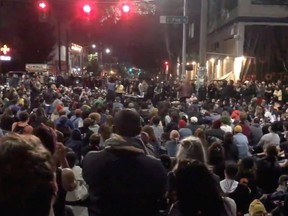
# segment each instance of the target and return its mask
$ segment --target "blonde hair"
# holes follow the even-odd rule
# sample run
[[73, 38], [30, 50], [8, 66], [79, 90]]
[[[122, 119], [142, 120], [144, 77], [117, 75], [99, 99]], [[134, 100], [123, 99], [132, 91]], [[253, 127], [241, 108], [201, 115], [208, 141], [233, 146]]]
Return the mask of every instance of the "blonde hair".
[[189, 136], [181, 141], [177, 152], [176, 157], [178, 161], [182, 161], [188, 159], [192, 159], [197, 160], [205, 164], [207, 163], [207, 158], [205, 149], [200, 139], [194, 136]]

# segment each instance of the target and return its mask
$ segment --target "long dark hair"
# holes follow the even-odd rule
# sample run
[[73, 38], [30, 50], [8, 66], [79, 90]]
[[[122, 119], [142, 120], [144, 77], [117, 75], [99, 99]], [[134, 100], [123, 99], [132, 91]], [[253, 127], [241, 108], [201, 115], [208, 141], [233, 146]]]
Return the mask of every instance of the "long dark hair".
[[223, 200], [219, 191], [219, 186], [218, 188], [217, 183], [212, 174], [204, 164], [198, 161], [194, 160], [185, 160], [180, 163], [176, 172], [176, 186], [177, 196], [179, 203], [179, 209], [184, 216], [200, 216], [198, 215], [208, 216], [212, 215], [215, 216], [219, 216], [225, 211], [224, 206]]

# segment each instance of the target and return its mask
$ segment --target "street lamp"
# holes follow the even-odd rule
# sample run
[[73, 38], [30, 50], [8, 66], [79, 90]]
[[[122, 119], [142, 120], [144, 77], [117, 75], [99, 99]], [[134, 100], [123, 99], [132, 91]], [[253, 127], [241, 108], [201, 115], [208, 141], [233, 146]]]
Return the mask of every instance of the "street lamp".
[[93, 43], [92, 48], [95, 49], [96, 47], [95, 43], [94, 45]]
[[110, 54], [111, 52], [112, 51], [108, 48], [106, 48], [105, 51], [106, 54]]

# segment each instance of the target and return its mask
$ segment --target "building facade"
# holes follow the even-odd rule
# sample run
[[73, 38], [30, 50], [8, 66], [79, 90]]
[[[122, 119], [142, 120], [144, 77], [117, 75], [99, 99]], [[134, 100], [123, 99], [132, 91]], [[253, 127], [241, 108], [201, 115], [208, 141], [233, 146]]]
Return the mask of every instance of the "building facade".
[[286, 36], [288, 33], [288, 0], [209, 0], [208, 19], [207, 57], [208, 76], [210, 80], [230, 77], [235, 80], [251, 78], [266, 80], [272, 79], [276, 77], [271, 77], [271, 73], [279, 74], [286, 71], [286, 63], [288, 59], [288, 54], [286, 50], [288, 45], [288, 39]]

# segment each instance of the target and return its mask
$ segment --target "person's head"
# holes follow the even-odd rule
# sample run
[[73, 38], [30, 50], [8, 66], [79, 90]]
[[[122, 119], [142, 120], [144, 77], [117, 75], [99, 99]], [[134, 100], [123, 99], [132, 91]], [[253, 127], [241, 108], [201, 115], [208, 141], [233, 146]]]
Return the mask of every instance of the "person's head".
[[198, 118], [194, 116], [193, 115], [190, 119], [191, 124], [197, 124], [198, 122]]
[[210, 165], [217, 165], [225, 162], [224, 150], [222, 144], [218, 143], [219, 142], [214, 142], [208, 149], [208, 160]]
[[56, 183], [54, 179], [54, 168], [51, 155], [42, 145], [40, 140], [34, 136], [26, 136], [15, 134], [10, 134], [1, 139], [0, 152], [0, 194], [1, 192], [0, 201], [0, 206], [1, 216], [23, 215], [40, 216], [48, 216], [50, 211], [52, 197], [56, 192]]
[[278, 131], [278, 126], [276, 122], [273, 122], [269, 128], [269, 131], [275, 133]]
[[95, 112], [91, 113], [90, 113], [88, 117], [92, 119], [94, 122], [95, 123], [99, 124], [97, 123], [99, 123], [101, 119], [101, 115], [99, 113]]
[[157, 141], [154, 131], [152, 127], [148, 125], [145, 125], [142, 129], [142, 131], [147, 133], [149, 136], [149, 141], [153, 142]]
[[77, 157], [75, 153], [76, 152], [70, 151], [66, 153], [66, 159], [70, 168], [72, 169], [76, 164], [77, 161]]
[[270, 144], [266, 147], [265, 152], [268, 157], [277, 157], [278, 155], [278, 150], [276, 146], [277, 145], [275, 145]]
[[212, 127], [214, 129], [220, 129], [221, 125], [221, 121], [219, 120], [217, 120], [213, 122]]
[[71, 138], [72, 140], [76, 140], [81, 141], [82, 140], [82, 136], [80, 130], [78, 129], [74, 129], [71, 133]]
[[75, 112], [75, 116], [77, 117], [81, 117], [82, 113], [82, 110], [80, 109], [76, 109]]
[[238, 168], [237, 164], [232, 163], [228, 163], [225, 167], [225, 178], [228, 179], [235, 180], [238, 172]]
[[105, 124], [104, 124], [100, 126], [98, 132], [103, 139], [104, 141], [110, 138], [112, 133], [111, 128], [109, 125]]
[[220, 194], [218, 188], [217, 183], [214, 178], [212, 173], [208, 170], [207, 166], [199, 161], [195, 160], [184, 160], [179, 163], [178, 167], [175, 171], [176, 181], [176, 190], [177, 196], [179, 203], [179, 209], [182, 215], [199, 215], [200, 211], [202, 215], [209, 215], [220, 216], [224, 209], [223, 202]]
[[57, 140], [56, 134], [53, 130], [53, 129], [47, 126], [43, 125], [40, 126], [36, 128], [34, 128], [32, 134], [39, 138], [44, 146], [52, 155], [55, 153]]
[[263, 204], [260, 200], [256, 199], [250, 204], [249, 209], [249, 216], [266, 216], [267, 212], [264, 205]]
[[19, 115], [19, 121], [24, 122], [28, 121], [29, 120], [29, 116], [28, 112], [24, 111], [22, 112], [20, 112]]
[[242, 133], [242, 127], [239, 125], [238, 125], [234, 127], [234, 131], [235, 135], [237, 133]]
[[59, 114], [59, 116], [66, 116], [67, 115], [66, 110], [62, 109], [58, 112]]
[[39, 117], [44, 117], [45, 115], [45, 111], [42, 107], [38, 107], [40, 108], [37, 108], [36, 112], [36, 116]]
[[100, 143], [100, 135], [96, 133], [94, 133], [90, 136], [89, 141], [90, 145], [96, 147], [97, 146], [98, 147]]
[[247, 119], [247, 113], [245, 112], [240, 112], [240, 116], [239, 117], [241, 122], [245, 122]]
[[239, 173], [246, 174], [253, 174], [254, 176], [256, 169], [256, 165], [253, 157], [248, 157], [241, 159], [238, 164]]
[[170, 138], [172, 140], [179, 140], [180, 139], [180, 135], [178, 131], [176, 130], [172, 130], [170, 133], [169, 139]]
[[175, 111], [172, 111], [170, 115], [172, 123], [173, 122], [178, 123], [179, 118], [179, 114]]
[[286, 189], [288, 185], [288, 175], [281, 175], [279, 178], [278, 182], [279, 186], [284, 186]]
[[179, 120], [178, 124], [179, 128], [186, 128], [187, 126], [187, 122], [186, 124], [185, 120], [181, 119], [182, 120]]
[[93, 121], [91, 121], [93, 120], [89, 118], [85, 118], [83, 121], [83, 127], [86, 128], [90, 127]]
[[154, 116], [152, 120], [153, 125], [158, 126], [160, 123], [160, 117], [158, 116]]
[[144, 144], [148, 144], [150, 139], [149, 134], [143, 131], [141, 131], [140, 136], [141, 139]]
[[207, 162], [207, 158], [205, 150], [202, 144], [200, 139], [194, 136], [191, 136], [181, 140], [176, 156], [177, 160], [180, 161], [187, 159], [191, 159], [198, 160], [203, 163], [205, 163]]
[[12, 110], [8, 107], [4, 110], [3, 116], [8, 117], [13, 115], [13, 114]]
[[231, 132], [227, 132], [224, 134], [224, 138], [223, 143], [226, 144], [231, 144], [233, 141], [233, 134]]
[[128, 109], [123, 109], [116, 114], [114, 118], [115, 132], [120, 135], [126, 137], [134, 137], [140, 134], [141, 128], [141, 122], [140, 115], [136, 112], [132, 110]]
[[222, 124], [225, 125], [230, 125], [230, 117], [224, 116], [222, 116], [221, 119], [220, 119]]

